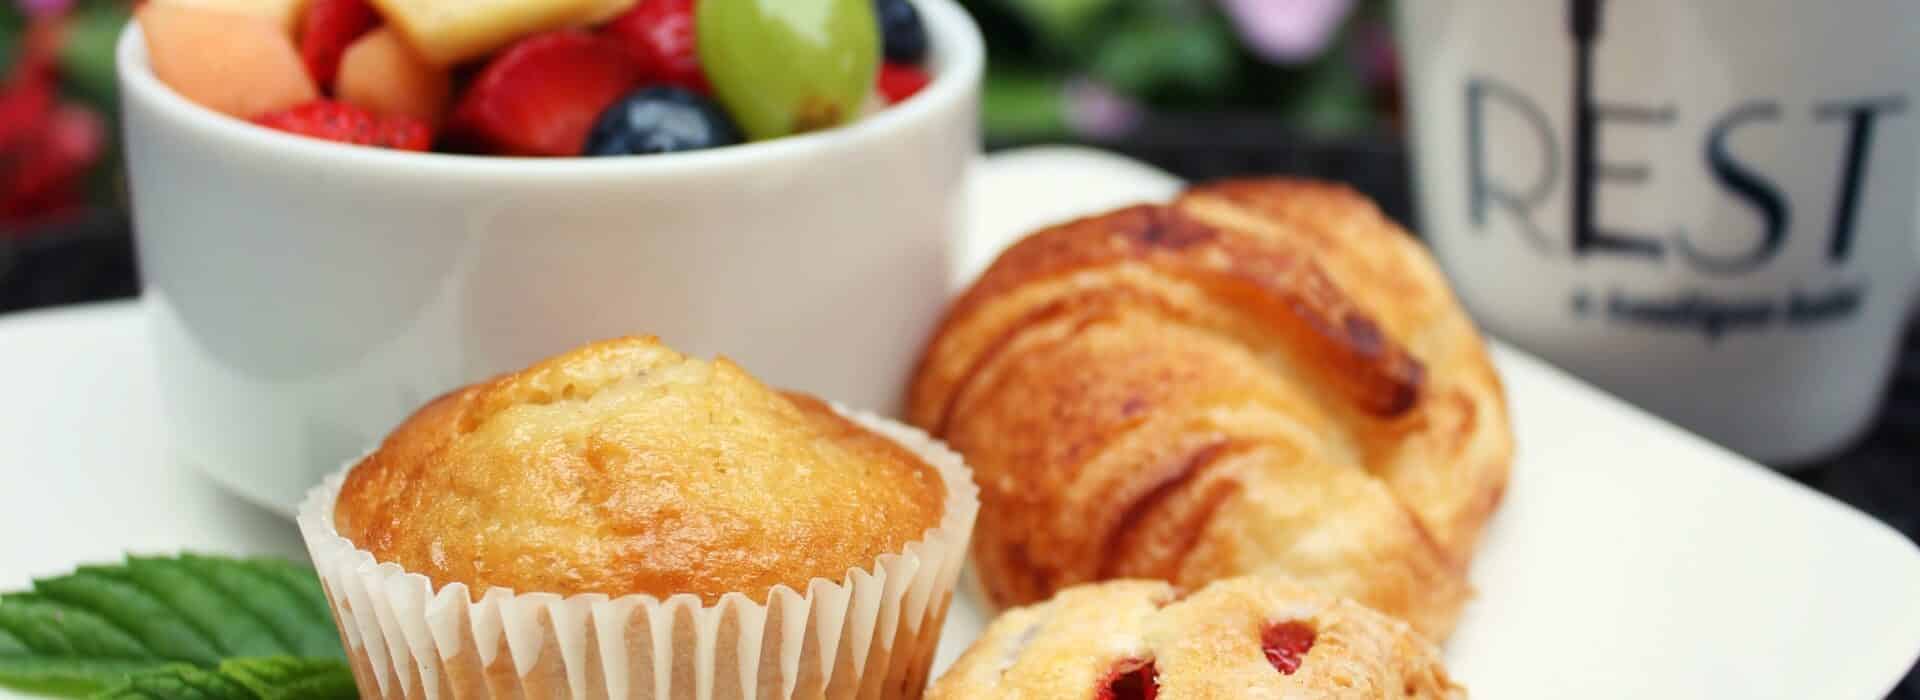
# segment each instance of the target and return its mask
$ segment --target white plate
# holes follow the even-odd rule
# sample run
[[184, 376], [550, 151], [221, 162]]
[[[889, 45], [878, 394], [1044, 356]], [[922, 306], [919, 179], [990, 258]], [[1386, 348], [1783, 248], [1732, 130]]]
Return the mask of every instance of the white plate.
[[[1632, 408], [1524, 354], [1499, 346], [1495, 354], [1510, 394], [1519, 447], [1512, 485], [1471, 572], [1479, 593], [1447, 648], [1448, 661], [1476, 698], [1741, 698], [1874, 700], [1890, 690], [1920, 652], [1920, 551], [1896, 532], [1844, 506]], [[122, 303], [16, 315], [0, 323], [0, 591], [25, 586], [31, 576], [62, 572], [79, 562], [117, 559], [124, 550], [300, 554], [293, 527], [165, 461], [138, 305]], [[963, 270], [977, 270], [1000, 245], [1033, 225], [1118, 204], [1166, 197], [1178, 184], [1169, 177], [1120, 159], [1081, 150], [1045, 149], [990, 158], [976, 184], [976, 228], [961, 257]], [[973, 601], [962, 599], [952, 613], [938, 664], [944, 667], [986, 622]]]

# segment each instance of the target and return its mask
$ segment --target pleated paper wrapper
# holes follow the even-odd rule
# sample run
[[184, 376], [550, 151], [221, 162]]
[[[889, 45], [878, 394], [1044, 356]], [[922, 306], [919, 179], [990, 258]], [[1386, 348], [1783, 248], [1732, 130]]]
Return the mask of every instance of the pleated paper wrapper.
[[978, 490], [960, 456], [918, 430], [877, 416], [842, 410], [846, 416], [914, 451], [941, 475], [947, 495], [942, 520], [901, 552], [882, 555], [866, 569], [852, 568], [841, 582], [814, 578], [803, 592], [779, 585], [760, 603], [745, 593], [730, 593], [711, 606], [695, 595], [649, 596], [561, 595], [490, 588], [476, 603], [462, 582], [436, 588], [427, 577], [375, 559], [336, 531], [332, 512], [346, 469], [316, 487], [303, 504], [297, 519], [325, 589], [363, 697], [439, 699], [458, 698], [602, 698], [724, 700], [740, 698], [918, 698], [922, 693], [978, 510]]

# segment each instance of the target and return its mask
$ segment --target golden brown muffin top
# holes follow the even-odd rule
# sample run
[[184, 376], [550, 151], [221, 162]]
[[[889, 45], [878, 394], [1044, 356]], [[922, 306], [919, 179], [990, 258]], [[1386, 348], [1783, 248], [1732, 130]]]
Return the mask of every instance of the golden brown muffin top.
[[846, 419], [818, 399], [769, 389], [724, 357], [711, 362], [687, 358], [648, 336], [587, 345], [520, 371], [452, 392], [425, 405], [347, 476], [334, 508], [337, 530], [377, 559], [429, 577], [436, 586], [465, 582], [476, 598], [495, 585], [520, 592], [699, 595], [709, 604], [734, 591], [761, 602], [778, 583], [803, 592], [811, 578], [841, 581], [850, 568], [871, 568], [879, 555], [901, 551], [940, 521], [946, 489], [935, 470], [901, 446]]

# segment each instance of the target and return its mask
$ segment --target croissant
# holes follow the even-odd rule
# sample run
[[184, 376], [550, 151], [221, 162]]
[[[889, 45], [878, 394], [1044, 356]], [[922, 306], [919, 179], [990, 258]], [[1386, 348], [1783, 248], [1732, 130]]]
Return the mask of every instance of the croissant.
[[1190, 591], [1212, 580], [1273, 571], [1402, 618], [1432, 640], [1446, 637], [1470, 592], [1464, 570], [1506, 484], [1513, 449], [1503, 390], [1480, 337], [1425, 250], [1362, 196], [1342, 186], [1306, 180], [1269, 179], [1222, 182], [1192, 189], [1171, 204], [1137, 206], [1044, 229], [1013, 245], [954, 303], [926, 347], [908, 392], [909, 420], [960, 450], [977, 472], [984, 503], [972, 550], [980, 581], [994, 606], [1028, 605], [1076, 583], [1119, 578], [1158, 578]]

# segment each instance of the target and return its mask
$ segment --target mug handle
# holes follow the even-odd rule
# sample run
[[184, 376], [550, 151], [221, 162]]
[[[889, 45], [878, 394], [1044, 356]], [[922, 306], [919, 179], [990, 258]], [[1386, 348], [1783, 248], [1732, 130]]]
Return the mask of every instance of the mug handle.
[[1045, 146], [1004, 151], [981, 158], [969, 174], [969, 210], [962, 236], [951, 246], [949, 279], [954, 290], [963, 289], [1007, 246], [1041, 227], [1079, 217], [1138, 203], [1170, 201], [1184, 186], [1183, 181], [1159, 169], [1119, 155], [1083, 147]]
[[[1910, 291], [1906, 314], [1909, 324], [1920, 323], [1920, 283], [1916, 283]], [[1915, 265], [1920, 265], [1920, 211], [1916, 212], [1914, 219], [1916, 223], [1913, 232], [1914, 253], [1916, 257]], [[1916, 210], [1920, 209], [1920, 201], [1916, 201]]]

